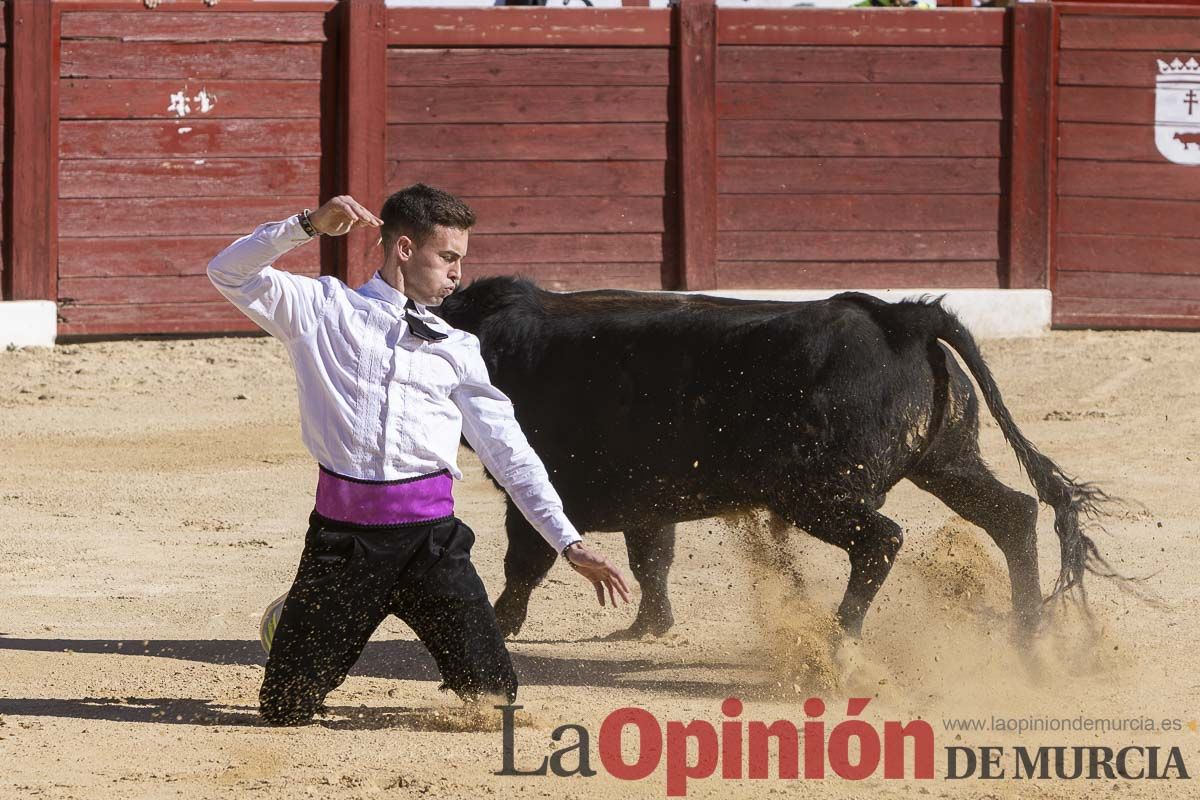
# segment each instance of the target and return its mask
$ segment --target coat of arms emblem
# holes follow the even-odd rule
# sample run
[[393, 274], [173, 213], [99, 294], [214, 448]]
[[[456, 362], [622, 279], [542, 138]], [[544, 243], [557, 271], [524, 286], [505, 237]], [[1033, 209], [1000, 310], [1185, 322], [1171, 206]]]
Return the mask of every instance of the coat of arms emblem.
[[1155, 140], [1159, 152], [1171, 162], [1194, 165], [1200, 164], [1200, 63], [1192, 57], [1185, 62], [1177, 58], [1168, 63], [1162, 60], [1157, 61], [1159, 73], [1157, 77], [1155, 121]]

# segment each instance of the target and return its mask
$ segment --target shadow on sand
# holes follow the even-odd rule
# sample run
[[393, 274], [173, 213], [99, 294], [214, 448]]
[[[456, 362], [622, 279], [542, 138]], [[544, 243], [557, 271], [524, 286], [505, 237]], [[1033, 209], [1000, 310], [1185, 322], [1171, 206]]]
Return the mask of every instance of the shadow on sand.
[[[646, 659], [583, 659], [513, 653], [513, 662], [523, 685], [546, 685], [618, 688], [700, 697], [724, 698], [732, 689], [722, 674], [726, 669], [743, 669], [742, 665], [714, 663], [661, 663]], [[75, 699], [0, 698], [0, 715], [51, 716], [138, 722], [226, 726], [261, 726], [256, 707], [228, 706], [197, 698], [90, 697]], [[166, 658], [217, 665], [263, 665], [266, 658], [256, 640], [104, 640], [12, 638], [0, 635], [0, 651], [61, 652]], [[437, 681], [441, 679], [432, 657], [418, 640], [390, 640], [369, 643], [350, 674], [384, 679]], [[429, 719], [429, 708], [329, 707], [329, 713], [342, 719], [320, 721], [325, 727], [356, 729], [392, 728], [438, 729]], [[713, 682], [637, 676], [647, 673], [701, 668], [713, 675]]]

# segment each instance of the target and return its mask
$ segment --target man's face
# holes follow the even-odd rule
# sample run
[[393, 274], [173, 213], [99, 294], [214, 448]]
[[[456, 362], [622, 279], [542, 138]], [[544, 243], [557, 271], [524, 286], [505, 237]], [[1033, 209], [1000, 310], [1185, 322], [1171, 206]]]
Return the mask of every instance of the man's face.
[[436, 226], [431, 234], [418, 246], [405, 236], [397, 243], [400, 269], [404, 285], [404, 293], [417, 303], [427, 306], [437, 306], [457, 287], [462, 277], [462, 264], [467, 252], [469, 231], [460, 229]]

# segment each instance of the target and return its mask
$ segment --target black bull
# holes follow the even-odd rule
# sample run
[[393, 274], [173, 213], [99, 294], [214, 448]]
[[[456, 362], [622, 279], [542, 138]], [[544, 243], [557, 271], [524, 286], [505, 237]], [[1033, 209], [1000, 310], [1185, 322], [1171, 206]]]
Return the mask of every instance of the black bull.
[[[904, 539], [900, 526], [879, 512], [888, 491], [905, 477], [990, 534], [1007, 561], [1016, 618], [1028, 630], [1036, 624], [1042, 604], [1036, 543], [1037, 500], [997, 481], [978, 453], [978, 402], [971, 383], [945, 345], [960, 354], [993, 416], [1043, 502], [1054, 508], [1062, 565], [1052, 594], [1064, 594], [1105, 563], [1080, 524], [1104, 495], [1095, 487], [1073, 480], [1021, 435], [970, 332], [936, 301], [890, 303], [852, 292], [819, 302], [764, 302], [616, 291], [551, 294], [522, 279], [481, 279], [448, 298], [438, 312], [453, 325], [477, 335], [494, 383], [511, 397], [522, 428], [548, 468], [568, 515], [581, 531], [624, 531], [631, 570], [644, 591], [632, 634], [661, 633], [673, 624], [666, 582], [674, 551], [674, 523], [763, 506], [801, 530], [847, 551], [852, 572], [837, 616], [848, 633], [859, 634], [865, 613], [886, 578]], [[530, 594], [552, 565], [556, 556], [510, 502], [507, 511], [506, 585], [495, 606], [504, 634], [516, 634], [525, 620]]]

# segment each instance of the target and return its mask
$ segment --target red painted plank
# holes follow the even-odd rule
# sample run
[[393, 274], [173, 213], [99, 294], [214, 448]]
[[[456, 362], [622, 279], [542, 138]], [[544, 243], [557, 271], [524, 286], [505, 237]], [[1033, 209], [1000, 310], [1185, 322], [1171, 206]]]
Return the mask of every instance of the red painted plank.
[[[259, 223], [281, 220], [315, 204], [315, 198], [309, 196], [271, 197], [184, 198], [140, 198], [62, 199], [59, 203], [59, 235], [64, 238], [184, 236], [221, 235], [227, 242], [252, 231]], [[86, 257], [81, 256], [84, 262], [81, 266], [86, 269]]]
[[996, 159], [858, 158], [721, 158], [718, 167], [720, 193], [729, 194], [838, 194], [853, 193], [876, 194], [999, 194], [1002, 161]]
[[1195, 223], [1200, 217], [1200, 204], [1195, 203], [1146, 200], [1070, 197], [1061, 197], [1058, 202], [1059, 231], [1064, 233], [1122, 234], [1151, 236], [1200, 237], [1200, 227]]
[[1064, 297], [1130, 299], [1186, 300], [1194, 301], [1200, 300], [1200, 275], [1176, 275], [1105, 272], [1064, 271], [1060, 273], [1057, 294]]
[[1006, 40], [1005, 10], [925, 10], [915, 13], [896, 13], [895, 9], [795, 10], [722, 8], [719, 17], [718, 44], [798, 45], [925, 46], [1001, 46]]
[[661, 233], [665, 228], [664, 218], [665, 204], [663, 198], [647, 197], [513, 197], [464, 198], [476, 213], [478, 223], [473, 232], [478, 234], [501, 233]]
[[1200, 175], [1196, 169], [1165, 162], [1157, 164], [1064, 160], [1059, 162], [1059, 196], [1110, 197], [1200, 201]]
[[20, 300], [33, 299], [53, 300], [56, 296], [56, 223], [58, 119], [55, 111], [58, 105], [56, 76], [58, 65], [58, 32], [52, 8], [41, 0], [9, 0], [6, 17], [13, 27], [9, 51], [3, 54], [13, 60], [6, 97], [15, 111], [8, 123], [9, 146], [5, 148], [11, 191], [6, 191], [6, 230], [12, 231], [4, 243], [4, 270], [0, 298]]
[[1154, 123], [1155, 92], [1146, 89], [1081, 87], [1065, 86], [1059, 90], [1059, 111], [1058, 118], [1060, 122], [1071, 121], [1109, 123], [1130, 123], [1137, 124]]
[[1118, 3], [1107, 0], [1058, 0], [1060, 4], [1059, 12], [1061, 16], [1073, 15], [1080, 16], [1133, 16], [1138, 17], [1171, 16], [1176, 17], [1189, 14], [1190, 10], [1186, 6], [1195, 5], [1197, 0], [1173, 0], [1168, 4], [1161, 0], [1122, 0]]
[[1047, 279], [1046, 287], [1053, 293], [1056, 286], [1057, 274], [1057, 199], [1059, 176], [1059, 155], [1058, 132], [1061, 98], [1061, 90], [1057, 82], [1061, 52], [1060, 44], [1062, 14], [1052, 12], [1049, 93], [1049, 121], [1045, 130], [1049, 178], [1049, 190], [1051, 197], [1048, 203], [1048, 220], [1049, 240], [1047, 250]]
[[935, 262], [897, 262], [891, 261], [841, 262], [736, 262], [720, 261], [718, 265], [719, 283], [725, 289], [790, 289], [797, 288], [820, 289], [895, 288], [908, 289], [999, 288], [998, 263], [994, 261], [964, 262], [939, 261]]
[[387, 94], [388, 123], [470, 122], [481, 123], [515, 122], [534, 123], [559, 122], [664, 122], [668, 120], [667, 87], [479, 87], [389, 87]]
[[[187, 118], [300, 118], [321, 116], [319, 82], [314, 80], [257, 82], [239, 81], [219, 81], [64, 79], [61, 83], [61, 119], [130, 119], [134, 118], [173, 119], [178, 115], [170, 110], [172, 95], [183, 92], [190, 108]], [[216, 99], [208, 112], [200, 111], [201, 103], [194, 99], [202, 90]]]
[[62, 123], [60, 137], [60, 156], [65, 159], [82, 158], [163, 158], [190, 156], [211, 158], [224, 157], [276, 156], [285, 153], [291, 156], [320, 156], [320, 123], [318, 119], [221, 120], [200, 118], [171, 121], [69, 120]]
[[198, 80], [284, 80], [320, 75], [322, 44], [238, 43], [222, 44], [92, 41], [63, 41], [60, 75], [64, 78], [132, 78]]
[[656, 161], [569, 162], [560, 161], [432, 162], [414, 160], [389, 162], [386, 192], [392, 192], [416, 182], [424, 182], [460, 195], [478, 197], [545, 196], [662, 196], [669, 191], [667, 163]]
[[540, 9], [520, 7], [498, 7], [480, 9], [390, 8], [387, 17], [389, 45], [440, 47], [471, 46], [498, 47], [527, 46], [665, 46], [671, 43], [671, 15], [668, 9], [621, 8], [617, 9]]
[[1148, 120], [1144, 125], [1126, 125], [1066, 122], [1059, 126], [1059, 147], [1061, 158], [1118, 161], [1139, 161], [1161, 163], [1165, 160], [1156, 147], [1153, 120]]
[[133, 12], [65, 12], [62, 16], [62, 34], [64, 39], [116, 39], [122, 41], [211, 42], [251, 41], [258, 42], [325, 42], [325, 13], [281, 13], [277, 10], [257, 13], [220, 13], [220, 8], [214, 9], [215, 13], [203, 13], [171, 11], [164, 6], [153, 14]]
[[1003, 231], [1007, 268], [1007, 288], [1047, 288], [1050, 281], [1054, 159], [1049, 141], [1054, 124], [1053, 96], [1055, 67], [1053, 9], [1048, 4], [1027, 4], [1014, 7], [1012, 23], [1010, 148], [1008, 198], [1009, 213]]
[[1086, 234], [1060, 234], [1058, 238], [1058, 262], [1060, 271], [1128, 272], [1181, 275], [1200, 274], [1200, 238], [1113, 236]]
[[[1187, 331], [1200, 329], [1200, 317], [1154, 315], [1134, 316], [1115, 314], [1107, 315], [1073, 311], [1054, 314], [1053, 328], [1060, 329], [1142, 330], [1146, 329]], [[1070, 300], [1073, 307], [1091, 302], [1086, 300]]]
[[717, 11], [714, 0], [680, 0], [677, 18], [678, 115], [676, 128], [679, 136], [679, 162], [687, 167], [678, 171], [679, 254], [678, 269], [671, 287], [699, 290], [717, 287], [717, 117], [715, 96], [717, 55], [716, 35]]
[[[339, 28], [338, 62], [335, 68], [337, 81], [336, 144], [334, 191], [347, 194], [372, 207], [381, 207], [384, 201], [386, 124], [386, 10], [383, 0], [362, 0], [340, 5], [337, 23]], [[359, 231], [325, 244], [333, 254], [335, 274], [350, 285], [357, 286], [367, 281], [377, 268], [378, 251], [373, 250], [377, 238], [372, 231]]]
[[480, 234], [471, 237], [467, 261], [468, 269], [486, 270], [497, 264], [519, 264], [548, 263], [661, 262], [664, 257], [664, 237], [660, 234], [585, 234], [553, 234]]
[[61, 162], [60, 171], [60, 197], [225, 197], [233, 195], [306, 195], [316, 198], [319, 193], [319, 158], [296, 158], [148, 159], [74, 160]]
[[1192, 330], [1200, 329], [1200, 301], [1190, 300], [1175, 300], [1115, 299], [1056, 297], [1053, 306], [1054, 325], [1066, 327], [1122, 328], [1146, 328]]
[[915, 121], [895, 122], [831, 121], [816, 122], [738, 120], [722, 120], [718, 127], [718, 151], [723, 156], [862, 156], [923, 157], [944, 156], [967, 157], [1000, 157], [1002, 125], [999, 121], [977, 122], [931, 122]]
[[515, 275], [531, 279], [543, 288], [556, 291], [611, 288], [616, 289], [657, 290], [662, 288], [661, 281], [662, 264], [658, 262], [630, 263], [579, 263], [489, 264], [483, 267], [473, 264], [467, 266], [468, 280], [478, 277], [501, 275]]
[[1063, 17], [1061, 45], [1064, 49], [1133, 50], [1181, 51], [1194, 52], [1200, 39], [1200, 16], [1180, 7], [1178, 16], [1169, 17], [1087, 16], [1068, 15]]
[[999, 223], [999, 197], [983, 195], [721, 195], [719, 199], [719, 226], [722, 231], [831, 231], [846, 230], [891, 231], [978, 230], [997, 231]]
[[720, 82], [913, 83], [940, 84], [965, 83], [978, 84], [1003, 82], [1003, 50], [998, 47], [945, 48], [941, 47], [781, 47], [725, 46], [720, 51], [717, 77]]
[[853, 231], [843, 232], [799, 231], [770, 232], [723, 232], [718, 245], [718, 258], [722, 261], [869, 261], [873, 260], [918, 261], [952, 260], [957, 261], [996, 260], [999, 256], [997, 233], [987, 231]]
[[258, 327], [235, 307], [222, 298], [221, 302], [197, 303], [129, 304], [98, 306], [63, 306], [59, 308], [60, 321], [58, 330], [60, 338], [74, 336], [153, 334], [202, 333], [260, 331]]
[[387, 156], [389, 160], [417, 159], [440, 160], [660, 160], [667, 157], [667, 123], [623, 123], [487, 124], [388, 125]]
[[720, 84], [717, 88], [717, 110], [721, 119], [798, 120], [997, 120], [1002, 119], [1000, 86], [994, 85], [856, 84], [819, 83], [807, 84], [772, 83], [768, 84]]
[[[1174, 57], [1169, 51], [1159, 50], [1150, 51], [1062, 50], [1058, 82], [1065, 85], [1132, 87], [1153, 91], [1159, 74], [1157, 60], [1165, 57], [1168, 62]], [[1180, 54], [1185, 56], [1194, 49]]]
[[228, 12], [239, 13], [262, 13], [265, 7], [262, 2], [271, 2], [270, 10], [277, 13], [323, 13], [333, 9], [339, 0], [213, 0], [220, 3], [220, 8], [197, 4], [196, 0], [163, 0], [157, 8], [146, 8], [144, 0], [52, 0], [64, 14], [90, 12], [102, 12], [119, 13], [128, 12], [147, 15], [165, 14], [174, 11], [196, 12], [211, 15], [223, 15]]
[[669, 83], [669, 50], [665, 48], [536, 48], [389, 49], [387, 58], [388, 84], [392, 86], [574, 86], [587, 85], [610, 86], [660, 86]]
[[[203, 275], [209, 261], [240, 235], [151, 237], [143, 236], [95, 239], [61, 239], [59, 257], [59, 273], [64, 277], [88, 277], [99, 278]], [[288, 253], [277, 262], [279, 268], [299, 273], [317, 273], [319, 266], [319, 249], [310, 243]]]
[[129, 277], [117, 276], [91, 277], [61, 277], [59, 287], [60, 301], [82, 305], [97, 305], [155, 303], [211, 302], [223, 299], [205, 274], [169, 275]]

